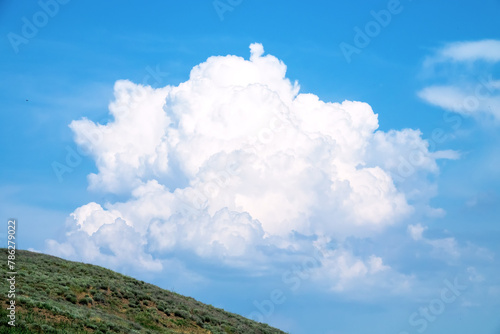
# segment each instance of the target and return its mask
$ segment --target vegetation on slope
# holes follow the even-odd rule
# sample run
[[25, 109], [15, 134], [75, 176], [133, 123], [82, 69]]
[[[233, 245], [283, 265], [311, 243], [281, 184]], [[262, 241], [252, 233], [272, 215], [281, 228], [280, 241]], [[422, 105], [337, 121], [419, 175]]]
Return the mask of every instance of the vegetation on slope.
[[[237, 334], [258, 333], [265, 334], [284, 333], [265, 324], [258, 323], [214, 307], [126, 276], [98, 266], [68, 261], [55, 257], [27, 251], [17, 250], [16, 255], [16, 328], [8, 326], [7, 308], [9, 301], [7, 297], [8, 282], [4, 277], [0, 284], [0, 318], [0, 333], [190, 333]], [[6, 249], [0, 249], [1, 257], [7, 262]]]

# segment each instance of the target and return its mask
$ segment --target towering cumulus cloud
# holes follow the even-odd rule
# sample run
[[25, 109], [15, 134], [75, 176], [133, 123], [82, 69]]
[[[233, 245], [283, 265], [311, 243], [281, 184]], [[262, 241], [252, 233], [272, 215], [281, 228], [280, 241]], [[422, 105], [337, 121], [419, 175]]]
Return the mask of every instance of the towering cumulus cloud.
[[[68, 240], [48, 242], [51, 252], [105, 263], [114, 266], [132, 263], [151, 270], [161, 270], [163, 257], [178, 251], [231, 266], [243, 266], [270, 262], [269, 249], [300, 253], [306, 249], [326, 247], [332, 239], [342, 240], [350, 236], [369, 236], [407, 217], [428, 198], [415, 195], [429, 173], [437, 172], [436, 159], [447, 155], [431, 152], [418, 130], [378, 132], [378, 117], [367, 103], [347, 101], [335, 103], [321, 101], [315, 94], [299, 94], [299, 85], [286, 78], [286, 65], [274, 56], [265, 55], [262, 45], [252, 43], [250, 60], [235, 56], [211, 57], [191, 70], [189, 81], [157, 89], [119, 80], [115, 85], [115, 101], [108, 106], [114, 120], [105, 125], [84, 119], [71, 122], [77, 144], [86, 149], [95, 160], [99, 172], [88, 177], [91, 189], [118, 194], [127, 201], [105, 204], [89, 203], [75, 210], [68, 219], [74, 227], [67, 235]], [[327, 249], [323, 253], [323, 266], [341, 262], [346, 271], [334, 275], [362, 275], [389, 270], [377, 257], [358, 258], [344, 250]], [[307, 238], [297, 239], [299, 234], [316, 241], [307, 246]]]

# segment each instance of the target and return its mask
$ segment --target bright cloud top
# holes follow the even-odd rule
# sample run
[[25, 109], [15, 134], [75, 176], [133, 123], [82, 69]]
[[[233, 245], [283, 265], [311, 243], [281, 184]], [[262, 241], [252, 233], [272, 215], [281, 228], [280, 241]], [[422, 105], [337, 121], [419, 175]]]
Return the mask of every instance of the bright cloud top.
[[479, 116], [486, 115], [500, 121], [500, 81], [492, 77], [493, 67], [500, 62], [500, 40], [482, 40], [480, 41], [458, 42], [448, 44], [437, 51], [435, 55], [428, 57], [424, 65], [427, 71], [432, 68], [432, 72], [439, 72], [441, 76], [445, 74], [445, 83], [431, 85], [418, 92], [418, 96], [429, 103], [445, 109], [465, 115]]
[[[230, 266], [273, 262], [268, 253], [269, 248], [295, 253], [318, 247], [317, 243], [306, 245], [291, 236], [297, 233], [327, 240], [370, 235], [402, 220], [414, 211], [416, 205], [429, 199], [425, 196], [415, 196], [428, 174], [438, 172], [436, 158], [449, 157], [449, 153], [429, 152], [427, 143], [416, 129], [378, 131], [378, 117], [367, 103], [347, 101], [335, 103], [321, 101], [315, 94], [299, 94], [299, 86], [286, 78], [286, 65], [274, 56], [264, 54], [262, 45], [252, 43], [250, 60], [235, 56], [213, 57], [192, 69], [189, 80], [178, 85], [155, 89], [125, 81], [115, 83], [115, 101], [108, 106], [114, 120], [104, 125], [84, 119], [70, 123], [77, 143], [88, 151], [95, 160], [99, 173], [89, 175], [90, 189], [128, 196], [128, 201], [103, 204], [89, 203], [75, 210], [68, 219], [74, 227], [64, 242], [49, 241], [50, 252], [82, 257], [90, 262], [102, 257], [109, 265], [132, 263], [132, 258], [141, 258], [136, 263], [150, 270], [160, 270], [162, 256], [178, 251], [189, 252], [201, 258], [215, 259]], [[322, 249], [324, 270], [337, 278], [336, 291], [349, 278], [389, 272], [390, 268], [374, 255], [361, 259], [349, 254], [347, 250]]]

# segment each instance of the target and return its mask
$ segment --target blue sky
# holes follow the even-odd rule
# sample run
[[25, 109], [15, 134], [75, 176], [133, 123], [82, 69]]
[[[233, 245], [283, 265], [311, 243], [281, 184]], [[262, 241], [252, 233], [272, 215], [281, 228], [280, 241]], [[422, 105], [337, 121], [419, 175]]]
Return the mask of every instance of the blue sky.
[[[0, 2], [1, 126], [0, 210], [5, 220], [10, 216], [19, 219], [18, 247], [51, 253], [65, 258], [99, 264], [294, 333], [500, 333], [499, 228], [500, 206], [500, 46], [499, 25], [500, 1], [369, 1], [353, 1], [340, 4], [317, 1], [219, 1], [91, 2], [43, 0], [23, 3], [11, 1]], [[234, 172], [226, 162], [232, 160], [240, 167]]]

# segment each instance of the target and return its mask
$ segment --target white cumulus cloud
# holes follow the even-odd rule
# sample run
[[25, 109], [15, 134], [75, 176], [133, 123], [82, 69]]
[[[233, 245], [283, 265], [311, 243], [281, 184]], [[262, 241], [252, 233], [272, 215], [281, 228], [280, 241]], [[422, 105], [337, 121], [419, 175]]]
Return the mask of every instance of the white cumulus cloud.
[[[419, 202], [427, 202], [429, 198], [414, 195], [428, 174], [439, 171], [435, 159], [453, 156], [451, 152], [431, 153], [420, 131], [411, 129], [378, 131], [378, 116], [367, 103], [352, 101], [326, 102], [311, 94], [301, 94], [299, 85], [286, 78], [286, 64], [271, 55], [265, 55], [262, 44], [252, 44], [250, 60], [235, 56], [213, 56], [193, 68], [186, 83], [156, 89], [123, 80], [115, 83], [115, 101], [108, 106], [113, 119], [107, 124], [97, 124], [87, 119], [75, 120], [70, 125], [77, 143], [88, 151], [95, 161], [98, 171], [88, 177], [91, 189], [117, 194], [126, 200], [113, 203], [89, 203], [77, 208], [68, 219], [73, 226], [65, 241], [47, 241], [50, 252], [95, 261], [99, 258], [115, 267], [129, 263], [151, 270], [161, 270], [162, 257], [180, 251], [234, 266], [271, 263], [270, 248], [299, 253], [303, 247], [290, 236], [297, 233], [305, 236], [336, 238], [371, 235], [408, 217]], [[332, 262], [340, 265], [334, 275], [339, 278], [339, 287], [353, 277], [363, 277], [387, 272], [391, 269], [374, 255], [362, 261], [338, 249], [323, 266], [333, 268]]]

